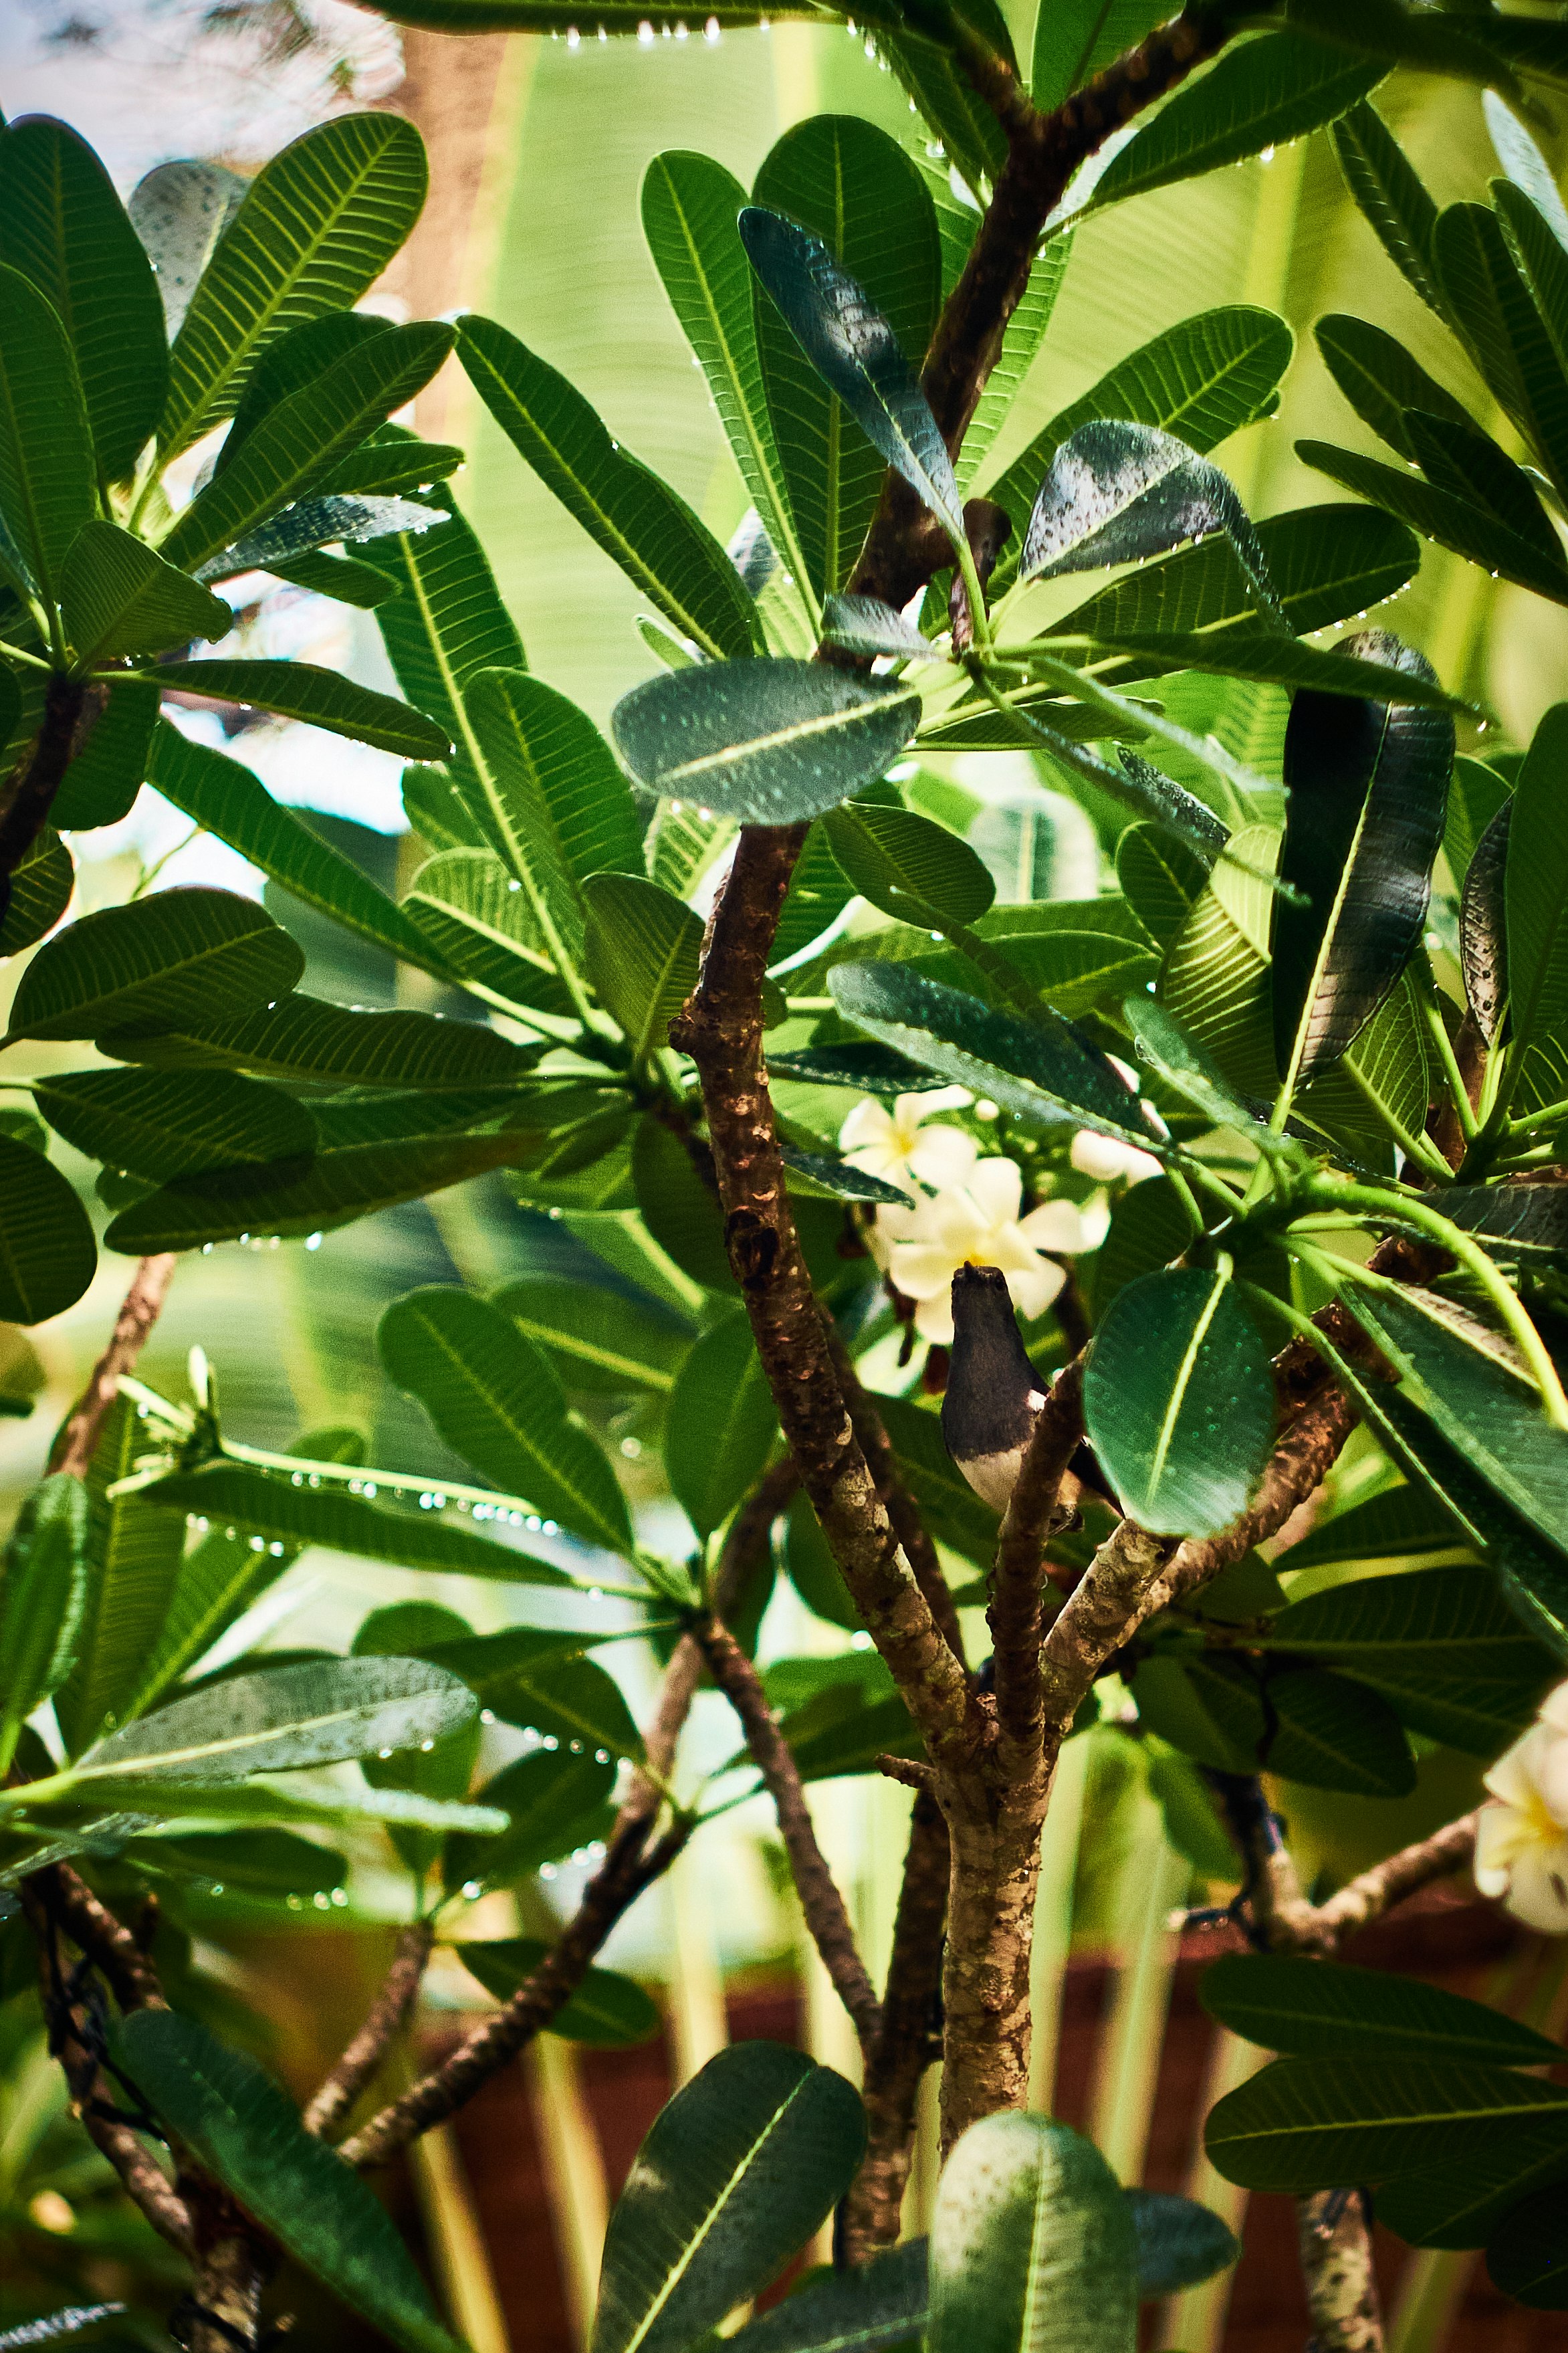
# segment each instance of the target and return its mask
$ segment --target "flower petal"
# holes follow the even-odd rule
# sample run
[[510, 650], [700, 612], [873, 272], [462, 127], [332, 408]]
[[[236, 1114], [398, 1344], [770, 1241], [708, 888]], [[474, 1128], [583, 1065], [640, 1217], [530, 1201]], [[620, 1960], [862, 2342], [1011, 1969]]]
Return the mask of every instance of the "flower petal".
[[1022, 1197], [1022, 1174], [1017, 1163], [1004, 1155], [979, 1161], [966, 1183], [968, 1192], [987, 1221], [998, 1226], [1017, 1220]]
[[910, 1172], [923, 1183], [937, 1189], [965, 1186], [978, 1158], [978, 1148], [973, 1139], [961, 1129], [941, 1124], [921, 1131], [909, 1154], [907, 1162]]

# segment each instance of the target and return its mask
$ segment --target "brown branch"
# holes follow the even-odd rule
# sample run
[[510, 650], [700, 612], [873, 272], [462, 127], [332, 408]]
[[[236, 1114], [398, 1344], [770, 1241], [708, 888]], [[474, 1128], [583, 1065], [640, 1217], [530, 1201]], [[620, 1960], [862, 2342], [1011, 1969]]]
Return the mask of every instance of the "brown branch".
[[131, 1370], [162, 1310], [176, 1261], [175, 1254], [167, 1252], [142, 1258], [122, 1303], [110, 1339], [94, 1366], [79, 1402], [58, 1433], [49, 1461], [49, 1471], [85, 1479], [105, 1423], [118, 1396], [120, 1377]]
[[1297, 2200], [1300, 2260], [1312, 2327], [1311, 2343], [1317, 2353], [1383, 2353], [1384, 2333], [1364, 2192], [1324, 2191]]
[[844, 2261], [858, 2264], [899, 2240], [903, 2200], [912, 2157], [917, 2096], [922, 2073], [940, 2051], [940, 1996], [950, 1867], [948, 1828], [933, 1794], [927, 1788], [915, 1799], [879, 2033], [867, 2057], [863, 2097], [868, 2130], [867, 2154], [842, 2209], [840, 2243]]
[[79, 754], [108, 700], [108, 689], [57, 671], [49, 677], [40, 727], [28, 748], [0, 789], [0, 920], [9, 905], [13, 876], [45, 825], [69, 764]]
[[1016, 1778], [1042, 1768], [1046, 1699], [1040, 1664], [1044, 1625], [1045, 1545], [1069, 1515], [1061, 1504], [1063, 1478], [1083, 1432], [1081, 1356], [1066, 1366], [1058, 1377], [1040, 1412], [1000, 1528], [988, 1619], [994, 1640], [994, 1680], [1003, 1770]]
[[818, 1843], [795, 1760], [769, 1706], [760, 1675], [725, 1627], [710, 1615], [694, 1631], [715, 1683], [729, 1699], [743, 1728], [749, 1752], [773, 1802], [793, 1878], [808, 1928], [831, 1980], [853, 2022], [863, 2050], [870, 2048], [880, 2027], [880, 2007], [858, 1951], [845, 1904]]
[[60, 1862], [30, 1875], [25, 1884], [37, 1894], [51, 1919], [70, 1936], [106, 1980], [122, 2011], [168, 2008], [155, 1968], [132, 1932], [108, 1909], [72, 1869]]
[[1479, 1812], [1469, 1812], [1361, 1873], [1321, 1905], [1313, 1905], [1301, 1891], [1292, 1858], [1280, 1837], [1258, 1780], [1209, 1773], [1206, 1778], [1246, 1867], [1247, 1906], [1258, 1938], [1271, 1950], [1327, 1956], [1335, 1953], [1345, 1939], [1428, 1886], [1465, 1868], [1473, 1859]]
[[358, 2097], [374, 2078], [415, 2008], [434, 1941], [431, 1922], [422, 1919], [405, 1927], [398, 1936], [395, 1957], [369, 2013], [301, 2114], [305, 2131], [328, 2139], [347, 2117]]

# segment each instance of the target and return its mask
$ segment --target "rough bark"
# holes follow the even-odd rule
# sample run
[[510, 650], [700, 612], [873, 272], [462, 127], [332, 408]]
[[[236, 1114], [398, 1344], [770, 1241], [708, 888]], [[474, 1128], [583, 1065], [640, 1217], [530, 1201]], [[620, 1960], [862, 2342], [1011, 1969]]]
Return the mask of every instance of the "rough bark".
[[142, 1259], [121, 1305], [110, 1339], [95, 1365], [80, 1399], [59, 1431], [50, 1458], [49, 1470], [85, 1478], [104, 1425], [117, 1398], [120, 1377], [130, 1371], [161, 1313], [176, 1263], [175, 1253], [162, 1253]]
[[1383, 2353], [1384, 2333], [1364, 2194], [1359, 2190], [1321, 2192], [1297, 2200], [1300, 2264], [1312, 2325], [1312, 2344], [1318, 2353]]
[[41, 726], [23, 757], [0, 790], [0, 921], [8, 908], [14, 874], [42, 829], [70, 763], [79, 754], [108, 700], [108, 689], [57, 672], [48, 679]]
[[370, 2084], [415, 2009], [435, 1938], [431, 1922], [423, 1919], [406, 1926], [399, 1933], [394, 1959], [368, 2015], [301, 2114], [305, 2131], [328, 2139], [348, 2116], [360, 2094]]

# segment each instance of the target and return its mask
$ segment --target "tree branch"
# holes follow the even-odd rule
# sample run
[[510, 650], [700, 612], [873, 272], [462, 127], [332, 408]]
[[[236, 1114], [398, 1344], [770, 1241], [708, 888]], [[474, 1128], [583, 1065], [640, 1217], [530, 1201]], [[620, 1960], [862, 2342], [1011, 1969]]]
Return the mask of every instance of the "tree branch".
[[120, 1377], [132, 1369], [161, 1312], [176, 1262], [175, 1253], [162, 1253], [142, 1259], [124, 1299], [110, 1340], [95, 1366], [80, 1399], [58, 1435], [49, 1461], [49, 1471], [85, 1478], [106, 1421], [118, 1395]]
[[1297, 2202], [1300, 2259], [1312, 2327], [1311, 2343], [1317, 2353], [1382, 2353], [1384, 2340], [1365, 2196], [1361, 2189], [1327, 2191], [1300, 2198]]
[[934, 1545], [900, 1472], [898, 1462], [873, 1397], [863, 1388], [850, 1356], [830, 1318], [825, 1316], [825, 1326], [856, 1439], [864, 1452], [877, 1492], [942, 1636], [962, 1663], [964, 1660], [964, 1645], [957, 1609]]
[[80, 751], [108, 701], [108, 689], [57, 671], [49, 677], [39, 731], [0, 791], [0, 920], [9, 905], [13, 876], [44, 826], [69, 765]]
[[387, 2052], [414, 2011], [433, 1944], [435, 1932], [429, 1920], [419, 1920], [405, 1927], [398, 1936], [395, 1957], [369, 2013], [304, 2110], [300, 2120], [307, 2133], [330, 2139], [379, 2070]]
[[1061, 1509], [1062, 1481], [1082, 1432], [1082, 1356], [1071, 1361], [1058, 1377], [1040, 1412], [1001, 1525], [988, 1617], [994, 1641], [994, 1679], [1003, 1769], [1016, 1777], [1039, 1770], [1043, 1755], [1045, 1694], [1041, 1672], [1045, 1544], [1069, 1515]]
[[858, 1951], [845, 1904], [818, 1843], [796, 1763], [769, 1706], [759, 1674], [726, 1628], [710, 1614], [696, 1627], [695, 1636], [715, 1682], [729, 1699], [743, 1728], [749, 1751], [773, 1802], [793, 1878], [808, 1927], [831, 1980], [853, 2022], [863, 2051], [870, 2049], [882, 2023], [880, 2007]]

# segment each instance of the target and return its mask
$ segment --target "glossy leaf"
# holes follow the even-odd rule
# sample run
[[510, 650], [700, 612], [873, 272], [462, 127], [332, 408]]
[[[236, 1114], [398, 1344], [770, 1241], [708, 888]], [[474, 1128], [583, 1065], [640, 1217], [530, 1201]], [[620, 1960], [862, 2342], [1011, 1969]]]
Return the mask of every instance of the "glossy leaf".
[[879, 2253], [865, 2265], [820, 2274], [735, 2333], [743, 2342], [743, 2353], [876, 2353], [918, 2337], [924, 2329], [928, 2305], [926, 2242], [921, 2238]]
[[0, 142], [0, 219], [5, 222], [5, 259], [30, 280], [57, 312], [75, 351], [98, 467], [103, 481], [115, 481], [129, 474], [155, 425], [163, 405], [167, 374], [163, 308], [150, 265], [101, 162], [74, 130], [44, 115], [15, 121]]
[[818, 236], [755, 204], [741, 213], [740, 234], [755, 271], [814, 368], [884, 459], [899, 470], [953, 538], [963, 537], [962, 501], [949, 455], [914, 371], [888, 319]]
[[1144, 2301], [1201, 2283], [1240, 2260], [1240, 2242], [1219, 2216], [1194, 2199], [1131, 2187], [1122, 2193], [1131, 2207], [1137, 2243], [1139, 2294]]
[[491, 670], [478, 673], [466, 692], [467, 708], [480, 797], [472, 808], [486, 835], [521, 883], [547, 942], [552, 931], [580, 953], [583, 920], [581, 885], [589, 875], [608, 870], [642, 874], [641, 832], [632, 795], [602, 735], [575, 703], [525, 671]]
[[[380, 111], [344, 115], [308, 132], [271, 159], [247, 188], [205, 264], [173, 346], [167, 401], [157, 430], [161, 450], [171, 457], [235, 409], [256, 361], [268, 343], [304, 321], [356, 304], [407, 237], [423, 205], [427, 177], [423, 145], [411, 121]], [[159, 202], [156, 213], [178, 225], [163, 232], [163, 251], [174, 261], [174, 282], [179, 286], [199, 250], [205, 200], [226, 201], [227, 188], [212, 189], [187, 177], [180, 182], [174, 206]], [[144, 182], [141, 218], [154, 213], [153, 192]]]
[[58, 314], [26, 276], [0, 264], [0, 522], [26, 571], [19, 578], [50, 599], [56, 596], [70, 544], [97, 510], [97, 475], [84, 396], [76, 363]]
[[1075, 1029], [1045, 1009], [1029, 1024], [981, 1005], [978, 1000], [891, 963], [837, 965], [829, 978], [834, 999], [845, 1018], [879, 1040], [1016, 1114], [1037, 1130], [1077, 1124], [1152, 1149], [1157, 1142], [1135, 1099], [1107, 1059]]
[[[1454, 748], [1453, 722], [1437, 712], [1303, 691], [1296, 696], [1286, 740], [1285, 778], [1289, 794], [1281, 874], [1309, 902], [1302, 906], [1279, 898], [1274, 918], [1272, 981], [1275, 1049], [1279, 1071], [1295, 1082], [1340, 1060], [1389, 993], [1418, 943], [1428, 901], [1431, 867], [1440, 843]], [[1346, 640], [1351, 657], [1366, 653], [1430, 677], [1427, 664], [1384, 631]]]
[[[590, 1967], [567, 2003], [552, 2015], [545, 2031], [576, 2042], [606, 2049], [627, 2049], [646, 2043], [661, 2031], [661, 2014], [652, 1999], [633, 1978], [612, 1971]], [[551, 1949], [542, 1941], [521, 1937], [460, 1945], [456, 1948], [468, 1969], [497, 2000], [506, 2000], [522, 1986]]]
[[1349, 2058], [1287, 2058], [1264, 2070], [1211, 2110], [1205, 2135], [1208, 2157], [1226, 2179], [1257, 2189], [1304, 2191], [1332, 2188], [1347, 2180], [1373, 2181], [1468, 2157], [1484, 2158], [1490, 2148], [1544, 2111], [1568, 2111], [1568, 2094], [1563, 2088], [1500, 2067], [1357, 2054]]
[[44, 1322], [75, 1303], [90, 1283], [97, 1264], [92, 1227], [72, 1187], [39, 1153], [0, 1134], [0, 1319], [23, 1325]]
[[1126, 197], [1237, 163], [1328, 123], [1367, 97], [1387, 73], [1386, 63], [1355, 59], [1341, 48], [1292, 31], [1268, 32], [1228, 50], [1205, 75], [1176, 92], [1156, 117], [1121, 149], [1096, 183], [1089, 209], [1100, 210]]
[[1083, 424], [1056, 449], [1031, 512], [1018, 568], [1021, 579], [1050, 578], [1163, 553], [1183, 541], [1223, 530], [1230, 540], [1263, 607], [1278, 603], [1258, 536], [1228, 478], [1174, 436], [1154, 427], [1112, 419]]
[[[1460, 956], [1467, 1002], [1485, 1040], [1494, 1044], [1509, 992], [1506, 879], [1513, 802], [1506, 798], [1482, 831], [1464, 876], [1460, 909]], [[1531, 915], [1523, 918], [1531, 930], [1542, 891], [1542, 878], [1535, 877], [1517, 893], [1530, 904]], [[1531, 828], [1538, 834], [1551, 829], [1551, 815], [1540, 807], [1538, 795]]]
[[1407, 1797], [1416, 1784], [1415, 1764], [1394, 1710], [1365, 1685], [1312, 1667], [1271, 1674], [1266, 1690], [1274, 1723], [1266, 1749], [1268, 1770], [1285, 1780], [1369, 1797]]
[[10, 1759], [21, 1725], [64, 1681], [71, 1667], [85, 1596], [88, 1496], [82, 1481], [65, 1472], [46, 1476], [26, 1499], [6, 1547], [0, 1589], [0, 1752]]
[[1423, 301], [1441, 316], [1447, 316], [1447, 302], [1438, 280], [1436, 253], [1437, 206], [1375, 110], [1364, 100], [1350, 108], [1332, 127], [1333, 143], [1351, 193], [1389, 256]]
[[618, 1022], [637, 1061], [667, 1045], [668, 1027], [696, 984], [702, 940], [702, 920], [682, 902], [653, 883], [626, 872], [595, 874], [583, 887], [586, 902], [585, 969], [601, 1002]]
[[698, 802], [751, 824], [789, 824], [829, 809], [881, 776], [908, 740], [919, 717], [919, 699], [902, 689], [878, 689], [831, 667], [799, 660], [773, 659], [731, 665], [704, 665], [647, 681], [616, 704], [611, 724], [621, 756], [636, 779], [655, 791]]
[[52, 827], [43, 827], [10, 878], [11, 889], [0, 923], [0, 957], [8, 957], [35, 944], [52, 931], [68, 906], [76, 886], [76, 870], [69, 851]]
[[954, 832], [912, 811], [857, 803], [828, 812], [825, 828], [836, 860], [858, 892], [881, 911], [896, 918], [922, 923], [941, 920], [966, 925], [987, 912], [996, 893], [994, 880], [974, 850]]
[[479, 1798], [508, 1816], [509, 1827], [493, 1839], [461, 1837], [449, 1840], [443, 1862], [443, 1883], [449, 1894], [472, 1887], [515, 1886], [547, 1863], [557, 1862], [602, 1834], [605, 1821], [614, 1818], [610, 1800], [618, 1773], [615, 1760], [560, 1748], [541, 1749], [513, 1760], [486, 1784]]
[[[815, 239], [886, 322], [898, 350], [917, 368], [934, 325], [940, 293], [939, 240], [932, 202], [918, 167], [884, 130], [847, 113], [809, 115], [785, 131], [757, 171], [752, 202]], [[784, 567], [821, 596], [844, 586], [853, 570], [880, 490], [887, 451], [842, 385], [824, 379], [784, 308], [757, 284], [747, 263], [746, 279], [765, 397], [785, 482], [799, 556], [775, 540]], [[744, 232], [733, 230], [744, 261]]]
[[[195, 577], [204, 582], [221, 581], [252, 569], [263, 569], [353, 603], [378, 604], [396, 591], [382, 581], [372, 596], [343, 560], [327, 558], [312, 553], [338, 541], [356, 546], [381, 539], [421, 534], [447, 522], [444, 512], [423, 501], [373, 496], [322, 495], [303, 497], [282, 512], [240, 533], [238, 538], [195, 566]], [[352, 596], [337, 583], [355, 582]]]
[[500, 1634], [430, 1646], [426, 1656], [463, 1677], [483, 1707], [516, 1726], [573, 1747], [641, 1760], [644, 1747], [619, 1687], [603, 1667], [587, 1655], [599, 1638], [513, 1628]]
[[503, 1085], [526, 1075], [535, 1057], [484, 1026], [408, 1010], [376, 1012], [351, 1009], [292, 993], [255, 1012], [206, 1027], [193, 1023], [153, 1033], [107, 1032], [100, 1041], [103, 1052], [173, 1069], [245, 1070], [266, 1077], [325, 1085], [463, 1091]]
[[185, 1171], [274, 1163], [309, 1155], [314, 1147], [315, 1129], [305, 1106], [279, 1090], [223, 1072], [185, 1073], [100, 1070], [43, 1078], [34, 1098], [48, 1123], [79, 1150], [105, 1164], [158, 1182]]
[[184, 645], [195, 637], [214, 641], [229, 634], [234, 617], [229, 606], [192, 581], [131, 534], [106, 522], [86, 522], [68, 550], [60, 580], [60, 596], [66, 636], [84, 665], [128, 656], [147, 655]]
[[824, 614], [824, 640], [844, 650], [868, 657], [882, 655], [919, 661], [941, 661], [946, 656], [900, 613], [873, 596], [834, 595], [827, 598]]
[[994, 2115], [969, 2127], [952, 2148], [940, 2179], [930, 2245], [930, 2315], [925, 2341], [933, 2353], [1011, 2353], [1026, 2344], [1037, 2353], [1131, 2353], [1137, 2340], [1137, 2242], [1131, 2210], [1110, 2168], [1092, 2144], [1068, 2126], [1042, 2116], [1012, 2112]]
[[81, 917], [48, 944], [28, 965], [11, 1004], [11, 1038], [85, 1039], [114, 1028], [151, 1027], [210, 1018], [218, 1008], [238, 1009], [287, 993], [303, 969], [303, 957], [292, 939], [254, 903], [226, 892], [185, 887]]
[[720, 544], [673, 490], [612, 439], [595, 410], [565, 379], [495, 322], [470, 315], [461, 322], [458, 353], [494, 418], [548, 488], [676, 628], [714, 659], [742, 658], [763, 649], [762, 630], [752, 602]]
[[734, 1312], [710, 1326], [689, 1350], [674, 1382], [665, 1442], [665, 1461], [669, 1485], [704, 1541], [723, 1523], [763, 1471], [777, 1432], [777, 1415], [745, 1314]]
[[731, 2046], [709, 2062], [661, 2112], [641, 2148], [609, 2223], [590, 2353], [674, 2353], [766, 2284], [823, 2220], [851, 2179], [865, 2142], [858, 2098], [842, 2077], [776, 2042], [747, 2042]]
[[1479, 2001], [1413, 1979], [1342, 1963], [1325, 1966], [1303, 1957], [1235, 1953], [1221, 1957], [1204, 1972], [1200, 1994], [1205, 2010], [1231, 2031], [1275, 2053], [1330, 2057], [1364, 2052], [1370, 2057], [1471, 2060], [1509, 2066], [1549, 2065], [1560, 2058], [1560, 2046], [1529, 2027]]
[[1272, 1446], [1277, 1409], [1265, 1343], [1230, 1283], [1220, 1274], [1194, 1268], [1145, 1276], [1120, 1294], [1097, 1335], [1083, 1387], [1086, 1426], [1096, 1452], [1128, 1511], [1140, 1525], [1163, 1534], [1215, 1535], [1239, 1515], [1256, 1489]]
[[1092, 1293], [1095, 1321], [1102, 1320], [1116, 1294], [1142, 1277], [1169, 1266], [1186, 1250], [1197, 1230], [1185, 1201], [1168, 1177], [1160, 1175], [1129, 1187], [1112, 1208], [1109, 1228], [1096, 1257]]
[[409, 2353], [455, 2353], [456, 2342], [437, 2320], [422, 2279], [395, 2225], [371, 2188], [321, 2140], [306, 2134], [293, 2103], [252, 2058], [222, 2045], [198, 2020], [167, 2010], [143, 2010], [122, 2021], [117, 2031], [121, 2065], [178, 2140], [297, 2261]]
[[1297, 455], [1353, 492], [1386, 509], [1425, 536], [1498, 575], [1558, 602], [1568, 602], [1568, 568], [1546, 556], [1533, 543], [1521, 538], [1475, 502], [1365, 456], [1312, 439], [1297, 443]]
[[499, 594], [489, 561], [469, 524], [458, 510], [450, 486], [443, 485], [419, 502], [437, 529], [379, 536], [363, 549], [363, 560], [398, 586], [399, 595], [377, 611], [378, 627], [399, 684], [410, 702], [439, 721], [457, 746], [453, 776], [475, 782], [475, 753], [464, 702], [464, 688], [487, 669], [524, 670], [527, 666], [523, 647]]
[[[1464, 1540], [1454, 1522], [1418, 1485], [1398, 1484], [1322, 1520], [1292, 1550], [1296, 1556], [1291, 1566], [1304, 1568], [1351, 1562], [1390, 1560], [1403, 1562], [1437, 1553], [1451, 1553], [1463, 1548]], [[1358, 1588], [1358, 1599], [1369, 1598], [1365, 1587]]]
[[162, 666], [161, 679], [165, 687], [271, 712], [374, 746], [410, 760], [441, 759], [452, 747], [443, 727], [402, 702], [359, 685], [333, 671], [299, 661], [256, 661], [211, 659], [191, 663], [170, 662]]
[[419, 1398], [440, 1433], [453, 1450], [508, 1492], [525, 1494], [541, 1510], [586, 1539], [625, 1553], [632, 1547], [626, 1507], [606, 1458], [589, 1431], [569, 1419], [559, 1378], [547, 1358], [499, 1308], [460, 1291], [430, 1287], [396, 1301], [382, 1317], [377, 1343], [390, 1378]]

